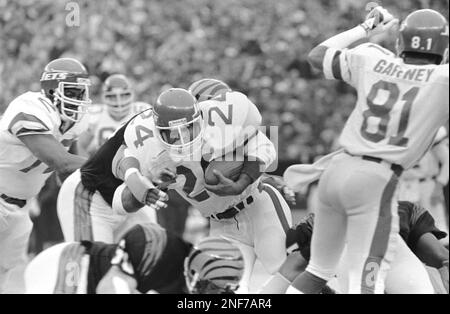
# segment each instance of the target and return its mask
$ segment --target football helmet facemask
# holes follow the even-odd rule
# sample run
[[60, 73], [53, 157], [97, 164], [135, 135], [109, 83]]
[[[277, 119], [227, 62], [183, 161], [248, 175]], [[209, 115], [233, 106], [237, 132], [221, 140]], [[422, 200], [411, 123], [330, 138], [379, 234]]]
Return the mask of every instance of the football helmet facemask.
[[59, 111], [62, 119], [77, 122], [81, 120], [91, 102], [89, 95], [89, 86], [91, 85], [86, 68], [78, 61], [72, 58], [60, 58], [54, 60], [47, 64], [41, 77], [40, 81], [41, 85], [41, 89], [45, 96], [50, 99]]
[[194, 156], [195, 153], [201, 151], [201, 147], [204, 127], [203, 124], [203, 119], [195, 98], [186, 90], [179, 88], [172, 88], [160, 94], [153, 108], [154, 118], [157, 136], [162, 143], [169, 151], [174, 158], [179, 159], [183, 159]]
[[126, 76], [119, 74], [113, 74], [106, 79], [103, 85], [103, 89], [102, 94], [103, 101], [108, 107], [108, 111], [111, 116], [117, 119], [122, 119], [130, 113], [133, 100], [134, 100], [134, 93], [132, 89], [131, 84]]
[[244, 272], [244, 261], [242, 253], [240, 249], [230, 241], [224, 238], [216, 237], [207, 237], [194, 246], [189, 255], [185, 260], [184, 271], [187, 288], [191, 294], [233, 294], [238, 288]]

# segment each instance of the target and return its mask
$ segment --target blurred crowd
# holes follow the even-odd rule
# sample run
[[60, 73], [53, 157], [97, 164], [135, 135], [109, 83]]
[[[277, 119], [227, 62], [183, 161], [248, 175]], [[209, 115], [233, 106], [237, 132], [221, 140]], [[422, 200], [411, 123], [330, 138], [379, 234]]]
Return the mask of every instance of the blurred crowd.
[[[228, 82], [232, 88], [246, 93], [260, 107], [266, 125], [279, 125], [280, 159], [309, 161], [330, 151], [341, 128], [355, 101], [354, 92], [344, 84], [322, 80], [308, 65], [306, 57], [310, 49], [328, 37], [357, 24], [365, 15], [365, 1], [355, 0], [225, 0], [98, 0], [94, 1], [82, 0], [64, 1], [0, 0], [0, 114], [15, 96], [27, 90], [39, 90], [39, 76], [44, 66], [49, 60], [64, 56], [76, 57], [87, 66], [93, 81], [92, 97], [98, 101], [101, 83], [109, 74], [119, 72], [129, 75], [134, 82], [139, 100], [152, 103], [161, 90], [170, 86], [185, 87], [200, 77], [215, 77]], [[381, 3], [401, 18], [411, 11], [420, 8], [434, 8], [448, 17], [448, 0], [389, 0]], [[78, 4], [80, 11], [79, 26], [68, 26], [66, 20], [71, 11], [70, 3]]]

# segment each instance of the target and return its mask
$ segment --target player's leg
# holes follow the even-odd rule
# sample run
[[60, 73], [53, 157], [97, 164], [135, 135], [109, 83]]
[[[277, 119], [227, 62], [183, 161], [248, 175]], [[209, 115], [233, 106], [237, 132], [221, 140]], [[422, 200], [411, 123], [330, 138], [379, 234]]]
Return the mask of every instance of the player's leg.
[[347, 249], [348, 259], [351, 263], [348, 275], [349, 293], [384, 293], [384, 283], [389, 266], [394, 257], [398, 231], [398, 218], [396, 204], [393, 197], [397, 186], [398, 178], [387, 166], [364, 160], [352, 156], [352, 160], [342, 166], [348, 169], [353, 167], [358, 170], [350, 171], [350, 177], [342, 183], [344, 187], [341, 194], [342, 206], [346, 209], [347, 217]]
[[17, 206], [8, 204], [0, 200], [0, 293], [16, 292], [13, 286], [22, 286], [23, 277], [21, 271], [16, 275], [16, 270], [24, 266], [27, 261], [27, 251], [28, 243], [32, 227], [32, 223], [29, 217], [27, 206], [23, 208], [18, 208]]
[[156, 213], [156, 210], [148, 206], [145, 206], [137, 212], [128, 214], [123, 222], [114, 229], [114, 243], [118, 243], [118, 242], [124, 235], [124, 234], [134, 226], [138, 224], [154, 223], [158, 225]]
[[[122, 215], [113, 213], [111, 208], [109, 205], [98, 192], [97, 192], [92, 195], [90, 203], [88, 220], [89, 219], [87, 226], [91, 226], [90, 230], [91, 234], [90, 235], [92, 238], [86, 240], [89, 240], [113, 244], [115, 239], [114, 234], [127, 218], [128, 215]], [[86, 227], [85, 225], [80, 227]]]
[[67, 242], [58, 244], [43, 251], [32, 260], [26, 268], [25, 275], [26, 293], [31, 294], [85, 294], [87, 290], [87, 277], [89, 265], [89, 260], [85, 253], [85, 248], [79, 243]]
[[248, 229], [252, 226], [248, 223], [248, 219], [245, 214], [245, 208], [244, 210], [234, 217], [236, 218], [219, 220], [211, 219], [210, 224], [210, 236], [225, 237], [233, 241], [233, 242], [242, 252], [244, 260], [244, 273], [238, 291], [239, 294], [244, 294], [248, 293], [249, 289], [250, 278], [252, 274], [256, 259], [256, 256], [253, 245], [253, 239], [250, 238], [251, 231]]
[[425, 267], [421, 262], [408, 247], [401, 237], [397, 235], [398, 238], [397, 243], [395, 257], [387, 274], [385, 289], [386, 293], [391, 294], [433, 294], [434, 290]]
[[258, 259], [262, 264], [269, 274], [274, 274], [279, 270], [286, 258], [286, 232], [292, 225], [292, 219], [290, 209], [280, 193], [273, 187], [267, 184], [262, 184], [262, 191], [258, 193], [253, 203], [246, 209], [252, 228], [255, 252]]
[[63, 183], [61, 187], [58, 195], [57, 204], [57, 211], [58, 217], [64, 237], [64, 241], [70, 242], [75, 241], [75, 207], [79, 206], [79, 202], [75, 198], [77, 189], [81, 184], [80, 171], [76, 171], [68, 177]]
[[[311, 242], [311, 258], [306, 270], [294, 280], [292, 286], [298, 290], [305, 293], [318, 293], [322, 290], [326, 283], [334, 277], [340, 260], [345, 242], [347, 219], [344, 209], [340, 205], [340, 201], [338, 195], [339, 189], [343, 182], [344, 176], [343, 169], [339, 163], [332, 163], [321, 177], [318, 188], [318, 205], [315, 211], [314, 230]], [[296, 290], [289, 288], [288, 293], [294, 293]]]

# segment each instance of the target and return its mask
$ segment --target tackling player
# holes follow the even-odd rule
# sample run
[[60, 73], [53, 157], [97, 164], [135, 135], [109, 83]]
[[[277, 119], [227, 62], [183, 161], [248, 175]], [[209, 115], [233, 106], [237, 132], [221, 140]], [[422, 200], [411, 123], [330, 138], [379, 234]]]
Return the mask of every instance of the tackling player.
[[118, 244], [109, 244], [87, 241], [58, 244], [39, 254], [28, 266], [25, 273], [26, 292], [32, 294], [106, 294], [155, 293], [186, 293], [205, 294], [232, 293], [238, 288], [243, 272], [243, 258], [240, 250], [225, 238], [204, 238], [194, 247], [177, 236], [155, 224], [143, 224], [135, 226], [125, 234]]
[[[399, 195], [398, 199], [411, 201], [420, 203], [423, 207], [427, 208], [435, 220], [438, 228], [448, 233], [448, 228], [443, 191], [448, 182], [449, 176], [449, 158], [448, 135], [445, 127], [441, 127], [438, 132], [431, 148], [420, 160], [414, 167], [404, 173], [400, 182]], [[448, 245], [448, 236], [445, 241]]]
[[[426, 265], [435, 293], [448, 293], [448, 265], [449, 251], [438, 241], [447, 235], [437, 228], [430, 213], [420, 206], [409, 202], [399, 202], [398, 207], [400, 219], [401, 251], [397, 253], [387, 276], [385, 292], [394, 294], [417, 293], [424, 293], [423, 284], [419, 279], [418, 273], [414, 271], [416, 269], [408, 262], [409, 254], [405, 245]], [[286, 248], [292, 252], [277, 274], [262, 287], [261, 293], [284, 293], [292, 281], [305, 269], [310, 258], [310, 246], [314, 223], [314, 214], [310, 214], [302, 218], [298, 224], [287, 232]], [[338, 270], [337, 275], [337, 281], [340, 293], [346, 290], [345, 280], [341, 279], [342, 270]], [[345, 268], [345, 261], [341, 261], [341, 268]]]
[[322, 70], [326, 78], [343, 80], [357, 89], [358, 96], [357, 103], [341, 134], [340, 145], [345, 150], [334, 157], [319, 181], [315, 231], [312, 238], [311, 259], [306, 271], [295, 280], [289, 292], [318, 293], [334, 275], [346, 242], [347, 246], [349, 293], [383, 293], [385, 278], [396, 249], [398, 229], [398, 217], [393, 198], [399, 177], [404, 169], [412, 167], [429, 148], [438, 130], [449, 118], [449, 72], [448, 64], [441, 64], [448, 50], [448, 23], [442, 15], [432, 10], [419, 10], [412, 13], [401, 24], [398, 40], [398, 56], [375, 44], [367, 43], [348, 49], [350, 45], [374, 35], [389, 31], [399, 22], [382, 7], [376, 7], [368, 16], [365, 22], [354, 28], [328, 39], [310, 52], [309, 59], [313, 66]]
[[[114, 198], [115, 210], [126, 212], [147, 204], [159, 209], [166, 207], [167, 195], [159, 189], [175, 189], [181, 196], [206, 217], [211, 217], [211, 236], [223, 235], [237, 241], [245, 257], [246, 269], [242, 290], [248, 289], [248, 283], [256, 257], [260, 259], [268, 272], [275, 272], [283, 262], [286, 254], [283, 248], [285, 233], [291, 221], [289, 207], [277, 190], [269, 185], [260, 184], [260, 176], [276, 157], [273, 145], [268, 138], [257, 129], [261, 121], [261, 117], [255, 105], [243, 94], [231, 91], [227, 85], [217, 80], [206, 79], [192, 84], [191, 93], [182, 89], [171, 89], [161, 94], [154, 107], [153, 115], [142, 114], [131, 121], [124, 131], [124, 145], [116, 155], [113, 173], [126, 183], [116, 190]], [[211, 161], [234, 152], [238, 155], [242, 150], [243, 165], [235, 182], [216, 171], [218, 185], [209, 185], [205, 183], [205, 171]], [[129, 201], [130, 191], [137, 202]], [[207, 99], [198, 103], [196, 99]]]
[[80, 150], [90, 156], [102, 145], [103, 145], [118, 128], [126, 123], [131, 118], [135, 115], [152, 107], [148, 104], [134, 101], [134, 91], [128, 78], [121, 74], [113, 74], [106, 79], [103, 85], [102, 92], [102, 96], [103, 104], [98, 106], [95, 112], [92, 112], [88, 130], [80, 136], [78, 143]]
[[79, 61], [69, 58], [62, 58], [51, 61], [45, 68], [40, 80], [41, 84], [41, 92], [27, 92], [19, 96], [10, 103], [0, 122], [0, 293], [9, 270], [25, 261], [27, 244], [32, 227], [27, 208], [30, 199], [37, 195], [52, 172], [56, 171], [64, 178], [84, 164], [84, 158], [68, 153], [68, 149], [73, 141], [84, 131], [85, 127], [83, 116], [91, 102], [89, 98], [89, 87], [90, 83], [86, 69]]
[[136, 290], [141, 293], [146, 293], [152, 289], [162, 293], [170, 286], [178, 286], [178, 290], [173, 292], [182, 293], [184, 285], [183, 274], [183, 264], [192, 246], [176, 236], [155, 224], [136, 225], [126, 232], [118, 244], [110, 244], [86, 241], [61, 243], [42, 252], [31, 261], [26, 270], [25, 274], [26, 292], [44, 294], [84, 294], [107, 293], [132, 293]]

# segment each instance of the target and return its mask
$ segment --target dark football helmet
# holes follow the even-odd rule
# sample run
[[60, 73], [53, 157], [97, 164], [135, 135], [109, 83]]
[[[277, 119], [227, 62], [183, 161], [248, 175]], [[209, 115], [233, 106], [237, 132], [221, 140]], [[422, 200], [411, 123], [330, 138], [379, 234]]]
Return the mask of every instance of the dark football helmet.
[[189, 255], [185, 260], [184, 270], [187, 288], [191, 294], [233, 294], [238, 288], [244, 272], [244, 261], [242, 252], [237, 246], [225, 238], [215, 237], [207, 237], [194, 246]]
[[447, 58], [449, 41], [449, 28], [448, 23], [444, 16], [436, 11], [428, 9], [421, 10], [418, 10], [408, 15], [401, 25], [398, 46], [400, 56], [404, 57], [405, 53], [416, 53], [436, 56], [439, 63]]
[[103, 89], [102, 94], [103, 101], [108, 107], [108, 111], [112, 117], [119, 120], [124, 118], [130, 113], [133, 100], [134, 100], [134, 92], [130, 82], [126, 76], [119, 74], [113, 74], [106, 79], [103, 85]]
[[188, 89], [194, 96], [199, 102], [207, 100], [212, 99], [220, 95], [231, 91], [230, 87], [225, 83], [219, 80], [209, 78], [205, 78], [197, 81], [191, 84]]
[[81, 120], [91, 102], [89, 95], [89, 90], [90, 82], [86, 68], [78, 61], [72, 58], [60, 58], [54, 60], [47, 64], [42, 75], [40, 80], [41, 84], [41, 89], [45, 96], [51, 100], [59, 111], [62, 119], [77, 122]]
[[179, 88], [172, 88], [160, 94], [153, 108], [155, 125], [158, 137], [163, 144], [169, 151], [173, 155], [181, 158], [193, 155], [194, 152], [198, 151], [201, 147], [204, 126], [202, 117], [196, 100], [189, 91]]

